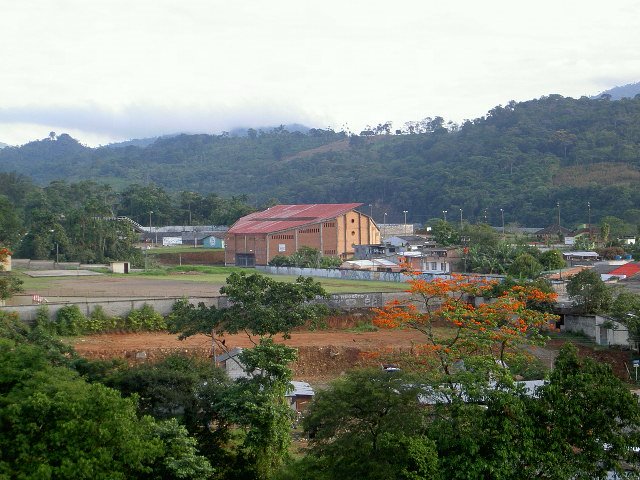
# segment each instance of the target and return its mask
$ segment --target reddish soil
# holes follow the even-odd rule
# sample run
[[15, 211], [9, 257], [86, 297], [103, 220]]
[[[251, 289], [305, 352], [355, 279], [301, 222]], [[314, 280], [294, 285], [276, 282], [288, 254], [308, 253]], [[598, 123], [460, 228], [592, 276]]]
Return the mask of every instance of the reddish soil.
[[[307, 331], [294, 333], [291, 339], [285, 340], [279, 337], [277, 341], [298, 348], [299, 359], [294, 365], [295, 376], [299, 378], [318, 379], [333, 377], [357, 365], [363, 365], [371, 362], [362, 358], [361, 352], [386, 351], [409, 351], [413, 344], [423, 342], [422, 336], [417, 332], [408, 330], [387, 330], [374, 332], [358, 333], [348, 331], [324, 330], [312, 332]], [[164, 333], [144, 333], [126, 334], [106, 334], [74, 338], [74, 347], [79, 354], [88, 358], [98, 359], [125, 358], [132, 364], [141, 361], [150, 361], [178, 352], [211, 357], [211, 339], [203, 335], [194, 336], [182, 341], [175, 335]], [[226, 348], [241, 347], [252, 347], [252, 342], [248, 336], [239, 334], [224, 336]]]

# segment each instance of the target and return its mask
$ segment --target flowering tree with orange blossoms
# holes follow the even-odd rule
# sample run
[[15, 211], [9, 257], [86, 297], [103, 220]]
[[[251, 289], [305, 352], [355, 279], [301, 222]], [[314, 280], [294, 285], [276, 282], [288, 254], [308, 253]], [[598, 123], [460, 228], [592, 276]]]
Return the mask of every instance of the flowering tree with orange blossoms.
[[[516, 351], [519, 346], [543, 344], [546, 338], [543, 333], [558, 318], [554, 315], [527, 308], [527, 301], [550, 302], [555, 301], [555, 294], [545, 293], [534, 287], [515, 285], [497, 298], [476, 307], [470, 301], [470, 297], [480, 297], [494, 286], [494, 281], [453, 275], [450, 279], [425, 280], [416, 272], [410, 272], [409, 288], [410, 300], [406, 302], [395, 300], [376, 310], [375, 325], [382, 328], [412, 328], [424, 334], [426, 342], [413, 349], [440, 373], [451, 379], [461, 361], [467, 364], [483, 365], [489, 371], [504, 371], [506, 354]], [[447, 326], [447, 334], [443, 334], [443, 329], [435, 326]]]

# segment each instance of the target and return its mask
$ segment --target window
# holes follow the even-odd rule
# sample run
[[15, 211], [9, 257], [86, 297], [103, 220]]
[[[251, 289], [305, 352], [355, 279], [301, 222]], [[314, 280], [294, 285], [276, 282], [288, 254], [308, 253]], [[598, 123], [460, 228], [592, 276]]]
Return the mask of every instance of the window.
[[431, 270], [437, 270], [437, 262], [431, 262]]
[[278, 252], [280, 252], [281, 253], [286, 251], [286, 245], [284, 244], [278, 244]]
[[441, 266], [441, 271], [446, 272], [447, 270], [446, 265], [447, 264], [443, 262], [439, 265]]

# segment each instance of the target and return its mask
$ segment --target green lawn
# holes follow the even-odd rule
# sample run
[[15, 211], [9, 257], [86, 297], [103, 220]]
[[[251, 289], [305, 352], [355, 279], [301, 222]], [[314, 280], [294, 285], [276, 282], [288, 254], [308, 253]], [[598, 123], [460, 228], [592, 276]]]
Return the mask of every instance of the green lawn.
[[[144, 272], [136, 272], [128, 275], [137, 275], [162, 280], [179, 280], [187, 282], [204, 282], [224, 284], [228, 276], [233, 272], [239, 272], [243, 271], [249, 274], [257, 272], [253, 269], [246, 269], [235, 267], [185, 266], [177, 266], [164, 269], [155, 269]], [[408, 287], [403, 283], [333, 279], [321, 277], [314, 277], [329, 293], [353, 293], [376, 292], [392, 292], [403, 291]], [[294, 282], [297, 277], [286, 275], [265, 275], [276, 280], [286, 282]], [[180, 275], [179, 272], [198, 272], [198, 275]]]

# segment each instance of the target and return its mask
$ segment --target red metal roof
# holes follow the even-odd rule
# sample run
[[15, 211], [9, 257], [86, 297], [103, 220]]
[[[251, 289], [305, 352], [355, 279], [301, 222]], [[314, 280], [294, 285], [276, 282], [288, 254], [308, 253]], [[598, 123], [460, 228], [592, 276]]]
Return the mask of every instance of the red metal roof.
[[613, 275], [615, 276], [620, 275], [624, 275], [628, 278], [640, 272], [640, 264], [630, 262], [619, 267], [610, 272], [609, 271], [609, 275]]
[[228, 230], [227, 234], [259, 234], [272, 233], [332, 219], [362, 205], [361, 203], [342, 204], [278, 205], [263, 211], [250, 214], [241, 218]]

